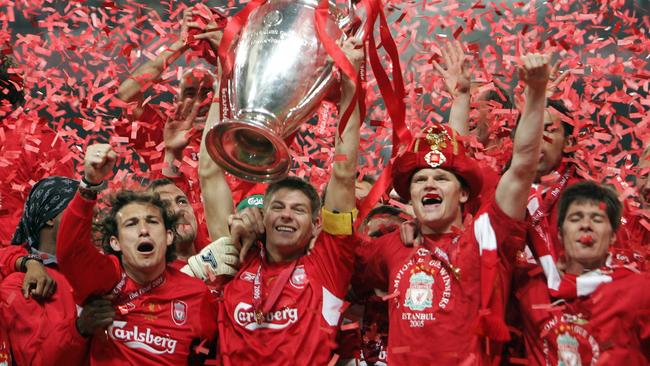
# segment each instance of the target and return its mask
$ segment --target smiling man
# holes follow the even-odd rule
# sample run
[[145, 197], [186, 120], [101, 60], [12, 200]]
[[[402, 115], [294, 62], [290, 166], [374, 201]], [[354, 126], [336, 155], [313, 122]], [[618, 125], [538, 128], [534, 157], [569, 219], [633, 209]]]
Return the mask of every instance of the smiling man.
[[[594, 182], [581, 182], [567, 188], [560, 199], [558, 233], [565, 250], [565, 260], [557, 266], [564, 268], [558, 290], [548, 290], [542, 271], [536, 271], [517, 292], [524, 321], [524, 334], [529, 364], [534, 365], [560, 364], [565, 365], [621, 364], [630, 365], [647, 365], [650, 361], [650, 353], [647, 346], [650, 339], [650, 296], [647, 290], [650, 285], [650, 276], [646, 273], [639, 274], [632, 265], [631, 258], [610, 253], [610, 246], [616, 241], [616, 232], [620, 224], [621, 205], [615, 192]], [[555, 307], [549, 304], [560, 304]]]
[[[480, 197], [483, 183], [480, 168], [475, 160], [467, 156], [462, 143], [451, 128], [436, 123], [429, 127], [396, 160], [393, 167], [393, 185], [398, 194], [411, 202], [422, 244], [416, 249], [405, 246], [398, 232], [390, 233], [364, 246], [359, 252], [362, 262], [359, 274], [368, 286], [388, 290], [389, 328], [388, 363], [393, 365], [432, 364], [444, 365], [479, 364], [490, 361], [485, 341], [504, 341], [509, 337], [503, 318], [504, 294], [508, 291], [510, 268], [516, 251], [523, 246], [526, 203], [535, 174], [542, 139], [545, 92], [549, 71], [549, 56], [533, 54], [521, 57], [520, 77], [526, 84], [526, 106], [515, 136], [512, 163], [499, 182], [495, 192], [486, 192]], [[476, 212], [469, 212], [469, 205], [481, 208]], [[463, 215], [474, 214], [474, 218]]]
[[109, 212], [101, 223], [102, 240], [108, 255], [101, 254], [92, 244], [93, 209], [96, 203], [97, 191], [101, 189], [104, 177], [111, 173], [117, 157], [109, 145], [98, 144], [89, 146], [85, 154], [84, 173], [78, 192], [63, 213], [56, 244], [61, 271], [70, 282], [80, 303], [93, 295], [99, 296], [111, 292], [117, 315], [104, 336], [94, 336], [91, 342], [90, 365], [173, 365], [186, 364], [197, 354], [190, 348], [193, 343], [214, 338], [216, 327], [216, 308], [213, 297], [205, 284], [166, 265], [172, 259], [175, 221], [168, 207], [157, 194], [121, 190], [111, 199]]
[[[269, 185], [264, 196], [264, 208], [250, 207], [233, 216], [230, 228], [234, 240], [243, 234], [264, 239], [250, 250], [243, 250], [241, 266], [232, 280], [225, 286], [223, 300], [220, 304], [219, 343], [223, 365], [324, 365], [331, 361], [342, 308], [353, 268], [355, 242], [352, 225], [355, 215], [355, 185], [359, 146], [360, 108], [356, 107], [343, 131], [335, 135], [335, 155], [345, 157], [334, 162], [325, 200], [321, 210], [320, 197], [312, 185], [298, 177], [289, 177]], [[351, 63], [358, 69], [364, 54], [361, 42], [350, 37], [342, 47]], [[341, 111], [353, 101], [354, 84], [344, 77], [341, 104]], [[207, 213], [222, 205], [232, 203], [204, 196]], [[202, 148], [200, 169], [212, 169], [207, 152]], [[210, 184], [207, 174], [200, 172], [206, 193], [208, 186], [214, 192], [218, 184]], [[216, 268], [225, 267], [219, 261]]]

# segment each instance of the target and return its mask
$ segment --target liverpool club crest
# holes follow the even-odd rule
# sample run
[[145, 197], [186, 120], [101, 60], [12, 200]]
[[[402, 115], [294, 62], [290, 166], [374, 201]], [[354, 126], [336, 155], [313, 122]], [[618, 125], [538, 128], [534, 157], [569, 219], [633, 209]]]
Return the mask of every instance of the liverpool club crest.
[[424, 272], [417, 272], [410, 277], [409, 282], [409, 287], [406, 292], [406, 299], [404, 305], [410, 309], [420, 311], [432, 307], [434, 277]]
[[179, 326], [185, 324], [187, 320], [187, 306], [185, 302], [178, 300], [174, 300], [172, 303], [172, 319], [175, 324]]

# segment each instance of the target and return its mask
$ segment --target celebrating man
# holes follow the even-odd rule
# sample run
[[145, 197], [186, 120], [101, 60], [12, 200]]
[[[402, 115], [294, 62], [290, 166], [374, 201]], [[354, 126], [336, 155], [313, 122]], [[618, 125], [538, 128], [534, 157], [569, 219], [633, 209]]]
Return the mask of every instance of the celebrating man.
[[214, 337], [216, 329], [216, 316], [213, 298], [206, 285], [168, 266], [173, 247], [175, 220], [162, 200], [156, 194], [119, 191], [111, 201], [110, 211], [102, 223], [102, 239], [110, 255], [101, 254], [92, 244], [93, 209], [104, 178], [111, 173], [117, 156], [108, 144], [89, 145], [85, 155], [84, 174], [78, 192], [63, 213], [57, 240], [57, 251], [61, 270], [74, 288], [76, 296], [81, 302], [92, 295], [114, 294], [114, 305], [120, 310], [112, 325], [108, 328], [106, 337], [96, 336], [91, 340], [90, 365], [164, 364], [169, 365], [187, 364], [189, 359], [197, 354], [190, 348], [193, 343]]
[[610, 254], [610, 247], [616, 239], [616, 231], [620, 224], [621, 205], [615, 192], [593, 182], [581, 182], [567, 188], [560, 197], [558, 231], [566, 253], [564, 262], [558, 266], [564, 268], [558, 290], [548, 289], [541, 271], [527, 279], [517, 292], [524, 321], [524, 335], [529, 365], [587, 365], [602, 364], [647, 365], [650, 361], [650, 354], [647, 345], [650, 340], [650, 295], [646, 289], [650, 286], [650, 276], [646, 273], [638, 274], [632, 265], [632, 258]]
[[[525, 110], [515, 137], [512, 164], [500, 180], [494, 193], [479, 198], [482, 185], [482, 175], [476, 162], [467, 155], [454, 130], [438, 124], [426, 128], [423, 135], [415, 139], [407, 151], [398, 156], [393, 169], [393, 185], [400, 196], [411, 201], [423, 243], [417, 250], [404, 246], [397, 231], [384, 236], [359, 250], [363, 263], [360, 273], [370, 286], [389, 291], [389, 334], [388, 363], [396, 365], [437, 363], [441, 365], [478, 364], [487, 361], [488, 350], [483, 339], [502, 341], [509, 337], [503, 319], [504, 293], [508, 290], [510, 266], [516, 252], [523, 244], [526, 204], [540, 152], [546, 85], [549, 73], [549, 56], [533, 54], [521, 57], [520, 77], [527, 85]], [[463, 220], [469, 203], [480, 208], [473, 218]]]

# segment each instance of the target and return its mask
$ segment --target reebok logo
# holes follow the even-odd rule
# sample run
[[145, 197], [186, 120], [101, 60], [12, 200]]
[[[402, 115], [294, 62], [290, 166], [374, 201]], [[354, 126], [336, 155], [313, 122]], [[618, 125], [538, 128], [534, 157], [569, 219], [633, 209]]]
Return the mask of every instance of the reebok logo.
[[234, 313], [234, 318], [236, 323], [248, 330], [254, 330], [262, 328], [277, 329], [283, 329], [294, 323], [298, 320], [298, 310], [294, 308], [286, 308], [279, 310], [270, 312], [264, 315], [263, 323], [259, 324], [257, 323], [255, 317], [255, 313], [252, 305], [242, 302], [240, 302], [236, 307]]
[[162, 354], [174, 354], [177, 343], [177, 341], [167, 336], [154, 335], [149, 327], [144, 331], [140, 331], [139, 327], [134, 325], [133, 329], [125, 329], [127, 322], [121, 321], [114, 321], [112, 325], [109, 326], [108, 331], [110, 337], [114, 340], [122, 342], [128, 347], [134, 349], [142, 349], [150, 353], [159, 355]]

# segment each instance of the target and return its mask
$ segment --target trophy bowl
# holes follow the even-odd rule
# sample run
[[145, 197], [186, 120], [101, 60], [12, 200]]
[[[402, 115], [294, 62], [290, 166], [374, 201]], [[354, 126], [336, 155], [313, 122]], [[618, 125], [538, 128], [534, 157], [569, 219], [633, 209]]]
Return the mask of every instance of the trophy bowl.
[[[227, 89], [229, 104], [221, 107], [231, 111], [231, 117], [225, 118], [214, 126], [206, 136], [206, 148], [212, 159], [226, 171], [245, 180], [260, 182], [273, 182], [286, 176], [291, 166], [290, 151], [285, 141], [307, 120], [314, 114], [328, 91], [336, 82], [333, 73], [333, 63], [318, 37], [315, 22], [315, 13], [318, 2], [314, 0], [270, 0], [251, 12], [234, 49], [234, 61], [231, 75], [227, 75]], [[335, 40], [346, 36], [340, 29], [349, 23], [350, 15], [345, 16], [330, 3], [330, 14], [325, 31]]]

